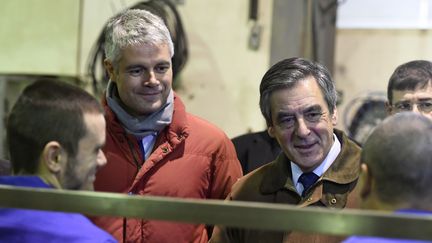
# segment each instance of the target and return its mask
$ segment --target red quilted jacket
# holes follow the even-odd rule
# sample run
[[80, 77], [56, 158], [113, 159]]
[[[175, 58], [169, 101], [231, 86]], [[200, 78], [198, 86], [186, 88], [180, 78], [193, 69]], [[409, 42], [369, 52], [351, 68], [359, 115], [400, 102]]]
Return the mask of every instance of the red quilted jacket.
[[[158, 136], [152, 153], [147, 160], [143, 162], [143, 156], [137, 140], [134, 136], [127, 134], [104, 100], [107, 123], [107, 137], [104, 149], [108, 162], [96, 175], [95, 190], [99, 191], [129, 193], [140, 195], [148, 195], [187, 198], [210, 199], [225, 199], [234, 183], [242, 176], [241, 167], [236, 155], [234, 147], [226, 135], [218, 128], [204, 120], [186, 112], [182, 101], [175, 94], [174, 103], [174, 110], [172, 123], [163, 130]], [[137, 219], [131, 219], [100, 217], [92, 219], [96, 224], [110, 233], [120, 241], [135, 242], [207, 242], [207, 231], [204, 225], [198, 225], [157, 221], [149, 221]]]

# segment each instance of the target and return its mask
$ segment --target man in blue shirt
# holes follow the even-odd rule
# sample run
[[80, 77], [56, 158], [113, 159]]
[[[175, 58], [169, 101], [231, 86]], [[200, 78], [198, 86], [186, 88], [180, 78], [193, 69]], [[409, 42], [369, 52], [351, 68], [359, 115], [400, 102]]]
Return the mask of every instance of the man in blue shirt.
[[[425, 116], [414, 112], [403, 112], [387, 118], [379, 125], [375, 129], [368, 138], [363, 146], [362, 155], [361, 173], [359, 182], [361, 203], [362, 208], [391, 211], [399, 213], [422, 214], [432, 215], [432, 170], [432, 158], [431, 154], [432, 142], [432, 121]], [[359, 236], [354, 236], [347, 239], [345, 243], [370, 242], [379, 243], [388, 242], [432, 242], [426, 241]]]
[[[101, 149], [105, 142], [105, 121], [102, 107], [94, 97], [78, 87], [56, 80], [39, 80], [24, 89], [10, 113], [7, 124], [7, 140], [14, 176], [0, 176], [0, 184], [24, 187], [83, 190], [92, 190], [97, 169], [106, 164], [106, 158]], [[0, 208], [0, 242], [116, 242], [109, 234], [98, 228], [81, 214], [9, 208]]]

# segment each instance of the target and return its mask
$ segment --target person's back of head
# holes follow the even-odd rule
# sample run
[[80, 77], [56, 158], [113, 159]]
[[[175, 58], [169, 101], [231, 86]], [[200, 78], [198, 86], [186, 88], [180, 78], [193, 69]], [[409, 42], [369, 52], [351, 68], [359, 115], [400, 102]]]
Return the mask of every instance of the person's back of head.
[[[54, 141], [58, 144], [59, 150], [65, 151], [68, 157], [73, 158], [78, 154], [80, 149], [79, 144], [80, 140], [88, 134], [88, 124], [85, 119], [85, 114], [95, 114], [102, 117], [104, 112], [102, 107], [94, 97], [80, 88], [57, 80], [51, 80], [47, 79], [37, 81], [25, 88], [10, 112], [7, 123], [7, 144], [9, 149], [10, 157], [14, 174], [37, 175], [40, 171], [41, 162], [48, 151], [47, 145]], [[68, 168], [73, 168], [72, 162], [68, 164]]]
[[431, 209], [430, 204], [432, 197], [432, 158], [431, 154], [432, 150], [432, 121], [419, 114], [411, 112], [405, 112], [386, 118], [382, 123], [378, 125], [365, 142], [362, 153], [362, 165], [363, 173], [361, 186], [363, 186], [361, 193], [364, 202], [364, 207], [375, 209], [387, 209], [392, 210], [402, 208], [425, 209]]

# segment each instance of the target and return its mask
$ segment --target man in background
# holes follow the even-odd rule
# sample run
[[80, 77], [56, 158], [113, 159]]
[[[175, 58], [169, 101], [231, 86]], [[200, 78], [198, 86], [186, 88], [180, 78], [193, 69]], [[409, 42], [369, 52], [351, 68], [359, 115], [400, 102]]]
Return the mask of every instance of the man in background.
[[[389, 211], [395, 211], [399, 213], [419, 214], [432, 215], [432, 186], [432, 158], [431, 154], [432, 142], [432, 121], [423, 116], [413, 112], [407, 112], [388, 117], [376, 127], [364, 144], [362, 154], [361, 174], [359, 182], [359, 190], [361, 197], [361, 202], [362, 208]], [[391, 239], [387, 239], [376, 237], [351, 237], [344, 242], [350, 243], [361, 242], [427, 242], [425, 241], [415, 241]]]
[[389, 114], [393, 114], [406, 111], [413, 111], [424, 115], [430, 119], [432, 119], [432, 62], [424, 60], [415, 60], [402, 64], [396, 68], [389, 80], [387, 91], [388, 100], [386, 104], [387, 110]]
[[[271, 67], [266, 73], [262, 79], [260, 87], [260, 108], [267, 123], [269, 135], [277, 140], [283, 152], [272, 162], [259, 168], [240, 179], [234, 186], [228, 198], [230, 200], [264, 202], [297, 205], [302, 207], [311, 206], [318, 206], [334, 208], [356, 207], [355, 193], [351, 193], [356, 185], [359, 173], [360, 161], [360, 148], [341, 131], [334, 128], [337, 121], [337, 111], [336, 106], [337, 96], [334, 83], [325, 67], [317, 63], [300, 58], [290, 58], [281, 61]], [[210, 242], [340, 242], [341, 238], [296, 232], [278, 232], [243, 229], [217, 226]]]
[[[108, 164], [96, 176], [95, 189], [99, 191], [119, 192], [134, 195], [148, 195], [172, 197], [204, 199], [224, 199], [230, 191], [232, 185], [243, 174], [232, 143], [222, 131], [206, 121], [187, 112], [181, 100], [172, 89], [172, 57], [174, 53], [173, 43], [167, 28], [161, 19], [148, 11], [135, 9], [126, 11], [110, 19], [105, 30], [106, 36], [105, 50], [106, 54], [105, 66], [110, 78], [103, 103], [106, 111], [107, 127], [107, 141], [104, 150], [107, 156]], [[116, 238], [125, 242], [207, 242], [211, 230], [203, 225], [135, 219], [101, 217], [94, 220], [96, 224], [113, 234]]]
[[272, 161], [278, 156], [281, 151], [280, 147], [278, 143], [274, 138], [270, 137], [267, 130], [257, 132], [249, 133], [238, 136], [232, 139], [234, 145], [236, 150], [237, 156], [241, 164], [244, 175], [254, 170], [259, 167]]
[[[26, 187], [81, 190], [92, 190], [96, 171], [107, 163], [102, 148], [105, 142], [105, 121], [102, 107], [95, 98], [83, 90], [72, 85], [58, 81], [48, 80], [39, 80], [25, 88], [12, 109], [7, 122], [7, 140], [14, 176], [0, 176], [0, 184], [13, 186]], [[87, 218], [80, 214], [21, 209], [0, 208], [0, 242], [116, 242], [110, 235], [93, 225]]]

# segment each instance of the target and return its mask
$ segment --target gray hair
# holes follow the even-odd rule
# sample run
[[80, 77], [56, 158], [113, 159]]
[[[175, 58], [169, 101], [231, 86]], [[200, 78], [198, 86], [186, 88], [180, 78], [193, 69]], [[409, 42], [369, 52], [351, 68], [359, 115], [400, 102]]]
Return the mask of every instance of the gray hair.
[[134, 9], [129, 9], [110, 19], [105, 29], [105, 52], [106, 58], [112, 62], [114, 67], [116, 67], [120, 58], [120, 51], [126, 47], [143, 44], [167, 44], [170, 50], [171, 58], [174, 54], [174, 46], [168, 29], [162, 19], [146, 10]]
[[413, 112], [403, 112], [386, 118], [382, 123], [378, 125], [365, 142], [362, 152], [362, 162], [366, 164], [369, 168], [370, 174], [376, 182], [375, 193], [380, 201], [397, 206], [400, 203], [408, 203], [412, 207], [421, 209], [426, 207], [430, 208], [430, 201], [432, 197], [432, 158], [431, 154], [432, 150], [432, 121], [426, 117]]
[[260, 86], [260, 108], [263, 115], [266, 120], [268, 126], [272, 125], [270, 98], [272, 93], [277, 90], [289, 88], [293, 88], [299, 81], [311, 76], [316, 80], [323, 94], [331, 114], [333, 114], [336, 107], [337, 99], [337, 92], [334, 83], [328, 70], [321, 64], [301, 58], [294, 57], [280, 61], [271, 67], [265, 74], [262, 79]]

